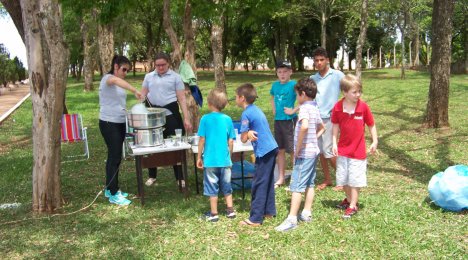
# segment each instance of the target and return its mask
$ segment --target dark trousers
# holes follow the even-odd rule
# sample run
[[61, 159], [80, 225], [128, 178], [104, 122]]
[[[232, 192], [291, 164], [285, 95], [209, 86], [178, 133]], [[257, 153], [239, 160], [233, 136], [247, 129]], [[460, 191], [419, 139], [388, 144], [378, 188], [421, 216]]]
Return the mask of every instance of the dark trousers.
[[277, 148], [260, 157], [256, 157], [255, 165], [256, 167], [255, 174], [252, 181], [251, 196], [252, 196], [250, 214], [249, 220], [254, 223], [262, 223], [265, 215], [276, 215], [274, 180], [274, 169], [278, 150]]
[[114, 123], [106, 121], [99, 120], [99, 125], [100, 131], [104, 139], [107, 146], [106, 174], [106, 188], [110, 190], [111, 194], [114, 195], [119, 189], [118, 182], [118, 178], [119, 168], [122, 158], [122, 152], [126, 129], [125, 123]]
[[[164, 138], [166, 138], [172, 135], [175, 135], [175, 129], [182, 129], [183, 135], [185, 131], [182, 122], [181, 122], [173, 115], [168, 115], [170, 116], [166, 116], [166, 125], [165, 123], [163, 134]], [[182, 167], [181, 165], [173, 165], [174, 174], [177, 181], [178, 180], [183, 180]], [[152, 178], [156, 178], [157, 176], [157, 168], [150, 168], [148, 169], [149, 177]]]

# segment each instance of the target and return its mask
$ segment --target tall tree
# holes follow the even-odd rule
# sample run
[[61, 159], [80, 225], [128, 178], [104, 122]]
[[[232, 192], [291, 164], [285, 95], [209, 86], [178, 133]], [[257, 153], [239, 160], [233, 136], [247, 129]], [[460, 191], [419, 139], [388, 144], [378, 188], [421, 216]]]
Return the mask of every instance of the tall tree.
[[406, 53], [405, 42], [405, 40], [407, 30], [409, 11], [409, 5], [408, 1], [411, 1], [409, 0], [402, 0], [401, 3], [401, 8], [398, 13], [397, 16], [398, 17], [397, 22], [398, 29], [400, 30], [401, 38], [401, 73], [400, 78], [405, 80]]
[[213, 22], [211, 25], [211, 44], [213, 55], [213, 59], [215, 79], [215, 83], [216, 87], [223, 89], [226, 93], [225, 75], [223, 57], [223, 31], [224, 11], [224, 6], [223, 0], [213, 0], [215, 7], [217, 11], [218, 15], [217, 17], [213, 17]]
[[196, 46], [195, 48], [195, 43], [194, 28], [192, 22], [192, 5], [191, 0], [186, 0], [185, 5], [184, 12], [183, 27], [185, 42], [185, 56], [184, 54], [185, 60], [191, 65], [193, 72], [194, 70], [195, 75], [197, 75], [197, 69], [195, 56]]
[[360, 78], [361, 78], [362, 64], [361, 66], [362, 60], [362, 52], [366, 38], [367, 27], [368, 9], [368, 0], [362, 0], [361, 14], [360, 31], [357, 43], [356, 54], [356, 76]]
[[93, 54], [95, 34], [92, 25], [95, 20], [95, 15], [91, 14], [85, 14], [81, 19], [81, 23], [80, 27], [81, 31], [83, 46], [83, 61], [84, 87], [84, 91], [93, 91], [94, 89], [93, 83], [94, 69], [94, 63]]
[[436, 128], [449, 126], [448, 108], [449, 100], [450, 72], [451, 56], [452, 18], [454, 7], [454, 0], [434, 0], [433, 6], [432, 35], [432, 46], [433, 48], [430, 66], [431, 78], [424, 125], [430, 128]]
[[321, 45], [323, 48], [327, 48], [327, 25], [330, 19], [341, 16], [343, 13], [347, 12], [351, 5], [355, 1], [348, 1], [326, 0], [312, 0], [308, 8], [308, 12], [312, 17], [316, 19], [320, 22], [321, 26], [321, 35], [320, 37], [321, 41]]
[[172, 63], [173, 67], [177, 70], [182, 60], [182, 55], [181, 46], [177, 37], [177, 35], [172, 25], [170, 6], [171, 5], [170, 0], [164, 0], [163, 5], [163, 20], [164, 28], [168, 36], [172, 46], [172, 51], [171, 55]]
[[32, 203], [33, 211], [40, 212], [51, 212], [61, 207], [62, 203], [60, 180], [60, 121], [62, 113], [68, 66], [68, 52], [63, 39], [61, 10], [57, 0], [20, 0], [20, 6], [13, 9], [6, 8], [15, 0], [0, 0], [14, 19], [23, 18], [15, 21], [15, 25], [22, 24], [28, 57], [28, 64], [33, 110], [33, 170], [32, 174], [33, 182], [33, 190]]

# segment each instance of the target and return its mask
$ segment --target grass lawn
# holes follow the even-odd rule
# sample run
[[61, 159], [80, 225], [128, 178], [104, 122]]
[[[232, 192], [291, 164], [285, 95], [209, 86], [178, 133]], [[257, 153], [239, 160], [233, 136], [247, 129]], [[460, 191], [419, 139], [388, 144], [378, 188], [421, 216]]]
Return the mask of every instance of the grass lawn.
[[[234, 192], [235, 206], [239, 217], [233, 221], [223, 217], [216, 223], [201, 222], [198, 217], [209, 208], [208, 199], [195, 193], [193, 168], [189, 167], [190, 198], [186, 199], [177, 191], [171, 167], [160, 171], [156, 187], [146, 188], [146, 204], [143, 208], [136, 198], [129, 207], [112, 206], [102, 194], [89, 209], [72, 215], [52, 217], [37, 216], [31, 213], [32, 178], [31, 101], [27, 101], [7, 120], [0, 126], [0, 204], [17, 202], [23, 204], [18, 209], [0, 210], [0, 259], [29, 258], [210, 258], [305, 258], [399, 258], [432, 259], [437, 258], [466, 259], [468, 248], [468, 223], [466, 213], [447, 212], [429, 202], [427, 185], [432, 175], [454, 164], [468, 164], [467, 148], [468, 144], [468, 81], [466, 75], [453, 76], [451, 80], [449, 114], [451, 127], [447, 129], [424, 129], [420, 127], [423, 119], [428, 95], [429, 77], [427, 73], [407, 71], [407, 80], [400, 80], [398, 70], [364, 71], [364, 100], [368, 102], [376, 118], [380, 155], [368, 158], [368, 187], [361, 192], [361, 209], [357, 215], [346, 221], [341, 218], [342, 212], [333, 206], [343, 200], [343, 194], [329, 189], [317, 193], [313, 208], [313, 222], [300, 225], [298, 229], [288, 233], [279, 233], [273, 230], [288, 215], [290, 196], [283, 188], [277, 190], [276, 203], [279, 215], [275, 218], [265, 221], [263, 226], [253, 229], [239, 227], [238, 222], [249, 215], [250, 192], [243, 203], [240, 191]], [[88, 128], [91, 156], [88, 161], [61, 164], [61, 179], [64, 204], [62, 213], [73, 212], [91, 203], [105, 183], [106, 148], [98, 128], [98, 91], [83, 93], [83, 83], [70, 79], [67, 90], [67, 103], [70, 113], [81, 113]], [[257, 102], [272, 123], [269, 89], [276, 76], [271, 72], [227, 72], [228, 97], [233, 97], [235, 88], [245, 82], [252, 82], [258, 89], [259, 98]], [[122, 163], [119, 179], [121, 189], [133, 194], [137, 191], [134, 163], [131, 159]], [[199, 71], [199, 84], [205, 97], [214, 84], [212, 73]], [[234, 119], [239, 119], [241, 111], [233, 102], [224, 111]], [[135, 77], [130, 76], [129, 81], [140, 88], [143, 77], [141, 73]], [[127, 104], [129, 108], [138, 101], [129, 93]], [[311, 73], [295, 73], [292, 78], [298, 79]], [[25, 220], [14, 224], [3, 223], [17, 220]], [[319, 169], [318, 183], [323, 179]], [[220, 212], [225, 211], [221, 199]], [[208, 112], [205, 104], [202, 113]], [[193, 163], [190, 155], [189, 165]]]

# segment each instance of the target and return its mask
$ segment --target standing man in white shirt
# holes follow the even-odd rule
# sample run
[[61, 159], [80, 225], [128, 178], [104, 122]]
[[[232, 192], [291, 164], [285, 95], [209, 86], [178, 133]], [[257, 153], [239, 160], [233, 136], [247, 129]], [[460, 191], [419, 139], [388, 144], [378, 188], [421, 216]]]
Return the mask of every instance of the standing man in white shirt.
[[[333, 185], [329, 165], [336, 170], [336, 156], [333, 155], [332, 148], [332, 124], [330, 120], [331, 116], [331, 112], [340, 95], [340, 80], [345, 76], [341, 71], [333, 69], [329, 67], [329, 57], [327, 52], [324, 48], [320, 47], [313, 51], [314, 64], [318, 72], [310, 77], [314, 80], [317, 85], [317, 91], [316, 100], [322, 120], [325, 125], [326, 129], [323, 135], [318, 140], [319, 147], [321, 152], [320, 156], [320, 160], [324, 175], [324, 180], [322, 184], [318, 185], [318, 189], [320, 190]], [[342, 190], [342, 186], [336, 186], [333, 190]]]

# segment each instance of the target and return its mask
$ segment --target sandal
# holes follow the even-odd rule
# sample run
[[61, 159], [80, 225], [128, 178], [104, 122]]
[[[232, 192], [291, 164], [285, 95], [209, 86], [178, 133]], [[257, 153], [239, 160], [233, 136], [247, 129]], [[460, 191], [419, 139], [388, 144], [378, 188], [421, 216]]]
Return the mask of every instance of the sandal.
[[334, 191], [343, 191], [343, 186], [336, 186], [332, 188]]
[[332, 184], [330, 183], [323, 183], [317, 186], [318, 191], [319, 190], [322, 190], [326, 188], [328, 186], [332, 186]]
[[256, 223], [249, 221], [251, 220], [245, 219], [247, 220], [243, 220], [239, 222], [239, 225], [244, 226], [257, 227], [261, 225], [261, 223]]

